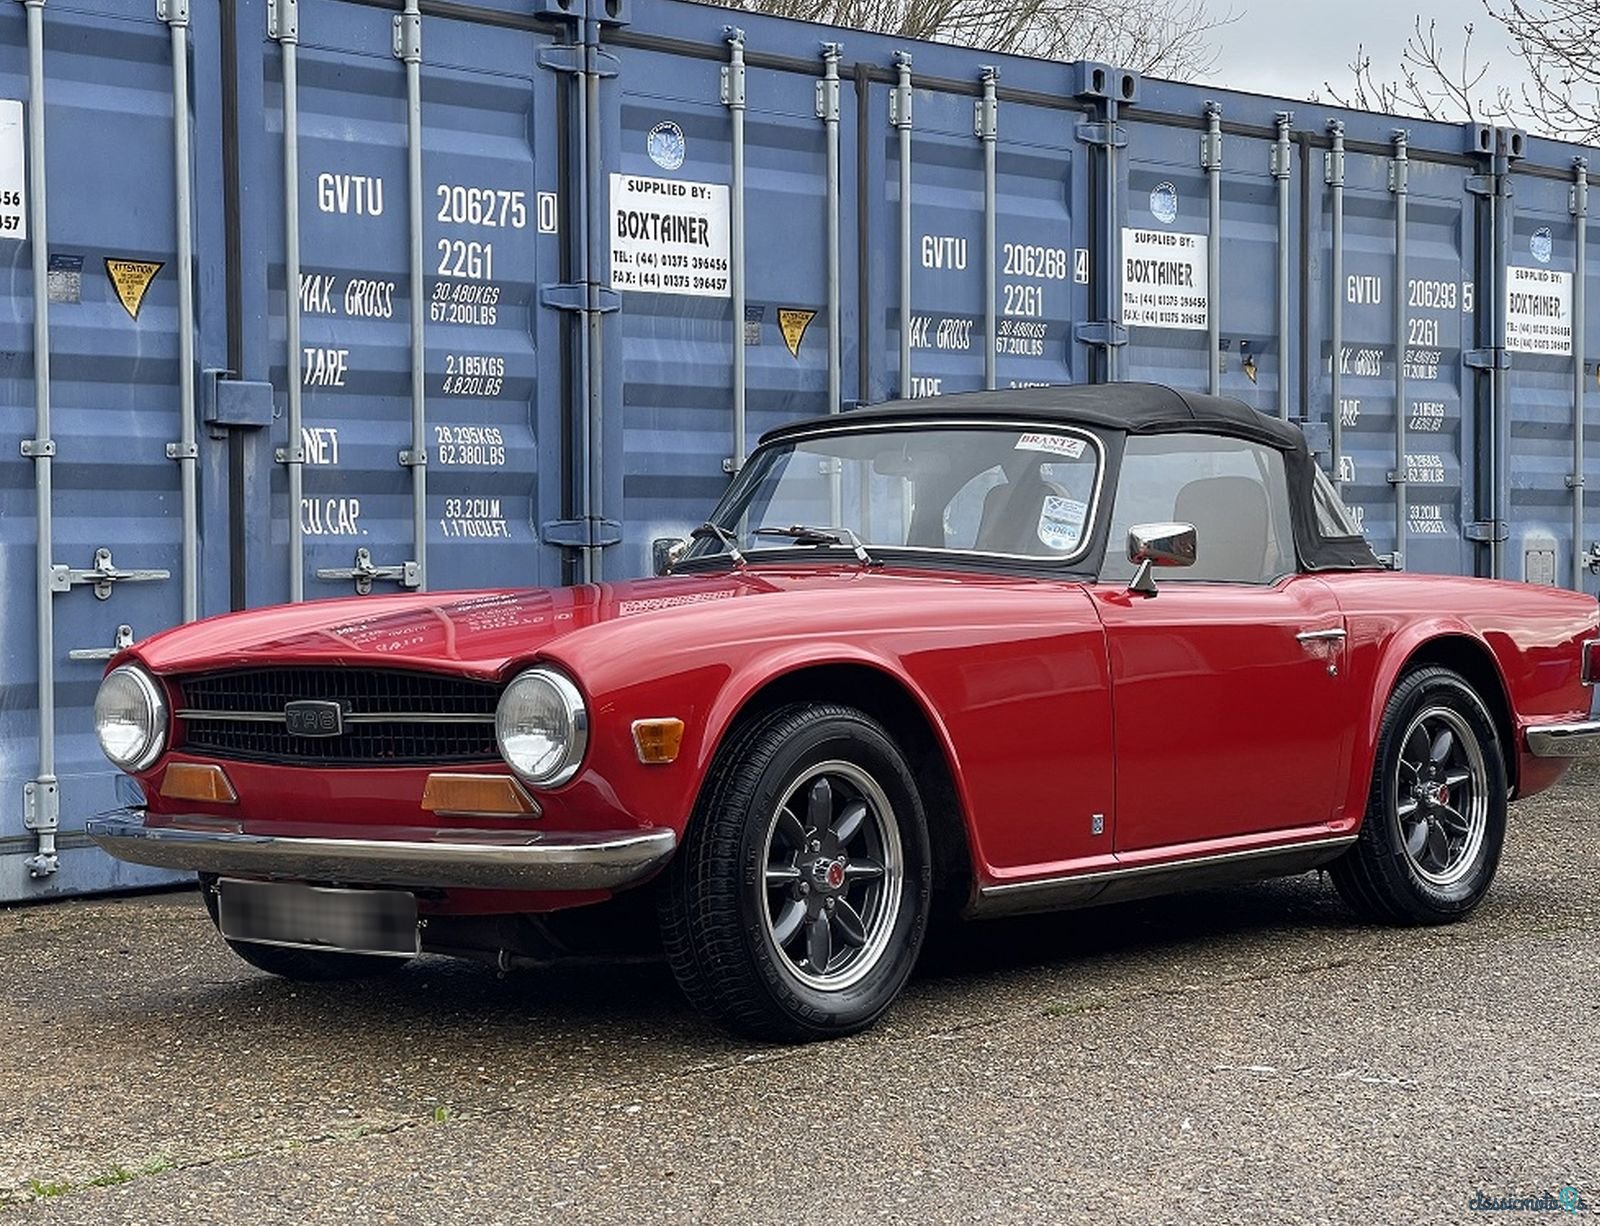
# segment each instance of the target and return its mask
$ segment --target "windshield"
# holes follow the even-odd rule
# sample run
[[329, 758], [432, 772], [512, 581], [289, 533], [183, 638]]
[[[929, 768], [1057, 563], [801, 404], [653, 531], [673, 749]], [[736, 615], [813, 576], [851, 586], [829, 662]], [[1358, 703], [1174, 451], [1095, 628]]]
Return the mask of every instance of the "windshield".
[[[1092, 435], [1073, 429], [926, 425], [823, 433], [757, 451], [712, 522], [732, 536], [744, 556], [804, 548], [851, 549], [853, 534], [869, 553], [889, 549], [966, 552], [1041, 560], [1071, 560], [1087, 550], [1101, 470], [1100, 444]], [[729, 553], [729, 542], [714, 531], [701, 532], [686, 558], [700, 558]], [[762, 529], [798, 529], [805, 532], [764, 533]]]

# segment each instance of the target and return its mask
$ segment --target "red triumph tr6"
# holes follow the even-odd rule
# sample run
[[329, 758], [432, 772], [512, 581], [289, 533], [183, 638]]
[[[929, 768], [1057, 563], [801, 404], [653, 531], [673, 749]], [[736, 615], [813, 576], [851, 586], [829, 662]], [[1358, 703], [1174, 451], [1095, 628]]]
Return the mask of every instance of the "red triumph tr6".
[[1413, 926], [1464, 918], [1489, 889], [1506, 838], [1508, 801], [1550, 787], [1572, 759], [1600, 749], [1590, 690], [1600, 659], [1594, 597], [1519, 583], [1400, 573], [1375, 558], [1295, 427], [1233, 401], [1151, 386], [1111, 385], [980, 393], [870, 407], [770, 431], [690, 543], [662, 549], [666, 576], [572, 587], [344, 599], [230, 614], [168, 631], [119, 653], [100, 688], [94, 718], [106, 754], [140, 783], [147, 804], [96, 820], [93, 838], [125, 861], [199, 872], [210, 917], [237, 954], [258, 968], [295, 979], [355, 978], [392, 970], [422, 951], [514, 964], [656, 935], [689, 1000], [742, 1032], [795, 1041], [859, 1031], [884, 1013], [908, 978], [935, 908], [949, 903], [973, 918], [1066, 907], [1323, 868], [1362, 917]]

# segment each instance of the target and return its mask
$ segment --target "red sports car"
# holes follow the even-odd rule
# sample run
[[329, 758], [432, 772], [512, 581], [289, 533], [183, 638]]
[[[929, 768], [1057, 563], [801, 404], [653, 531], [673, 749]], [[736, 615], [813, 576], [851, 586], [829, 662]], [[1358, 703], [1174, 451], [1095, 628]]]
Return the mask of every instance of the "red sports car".
[[1506, 837], [1508, 799], [1539, 792], [1600, 743], [1589, 688], [1600, 662], [1595, 598], [1548, 587], [1393, 572], [1376, 560], [1294, 427], [1232, 401], [1137, 384], [969, 394], [860, 409], [771, 431], [688, 546], [671, 548], [665, 577], [566, 588], [354, 598], [232, 614], [155, 635], [112, 660], [95, 708], [104, 751], [142, 786], [146, 807], [104, 816], [91, 829], [102, 848], [133, 863], [197, 870], [220, 934], [250, 964], [290, 978], [347, 978], [389, 970], [425, 950], [513, 964], [655, 932], [692, 1002], [743, 1031], [786, 1041], [845, 1034], [873, 1023], [907, 981], [934, 908], [947, 902], [976, 917], [1079, 905], [1325, 867], [1350, 905], [1373, 920], [1421, 925], [1463, 918], [1488, 890]]

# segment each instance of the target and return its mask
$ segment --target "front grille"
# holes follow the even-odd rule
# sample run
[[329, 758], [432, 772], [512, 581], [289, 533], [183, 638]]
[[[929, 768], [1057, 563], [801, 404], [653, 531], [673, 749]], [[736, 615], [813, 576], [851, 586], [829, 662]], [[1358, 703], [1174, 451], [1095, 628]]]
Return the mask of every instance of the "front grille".
[[[182, 696], [178, 717], [184, 729], [182, 749], [197, 754], [241, 761], [336, 766], [447, 765], [498, 760], [493, 719], [501, 688], [495, 683], [443, 675], [368, 668], [279, 667], [215, 673], [179, 678], [177, 684]], [[288, 732], [284, 708], [295, 701], [337, 702], [342, 710], [343, 731], [333, 736], [302, 736]]]

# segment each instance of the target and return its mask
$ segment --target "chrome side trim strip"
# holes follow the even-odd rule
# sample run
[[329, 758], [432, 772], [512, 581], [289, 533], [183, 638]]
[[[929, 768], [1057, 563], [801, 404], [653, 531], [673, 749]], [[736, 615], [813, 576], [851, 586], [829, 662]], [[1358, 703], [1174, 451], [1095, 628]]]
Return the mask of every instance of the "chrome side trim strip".
[[[399, 712], [395, 713], [344, 713], [343, 720], [344, 725], [357, 724], [401, 723], [410, 724], [494, 724], [495, 714]], [[176, 718], [186, 720], [216, 720], [242, 722], [286, 723], [284, 712], [256, 711], [218, 711], [195, 709], [183, 709], [175, 712]]]
[[1142, 865], [1135, 865], [982, 887], [968, 910], [968, 915], [987, 916], [1081, 906], [1093, 902], [1110, 902], [1253, 878], [1298, 873], [1327, 863], [1356, 841], [1356, 833]]
[[1551, 758], [1586, 758], [1600, 756], [1600, 721], [1585, 721], [1571, 723], [1530, 726], [1526, 731], [1526, 739], [1529, 752], [1536, 756]]
[[436, 829], [415, 827], [327, 827], [328, 836], [304, 837], [241, 832], [238, 822], [198, 816], [162, 819], [165, 824], [148, 825], [144, 810], [126, 808], [87, 821], [86, 832], [104, 850], [127, 863], [245, 877], [267, 877], [306, 881], [422, 887], [499, 888], [538, 891], [610, 889], [630, 885], [650, 875], [672, 855], [678, 841], [669, 827], [605, 832], [574, 832]]

